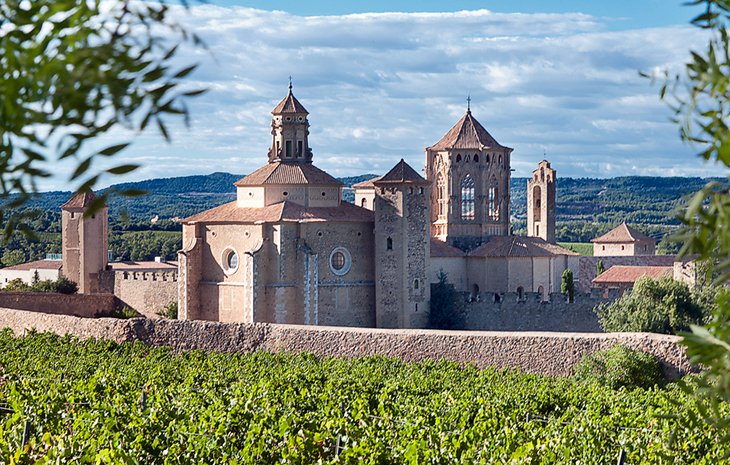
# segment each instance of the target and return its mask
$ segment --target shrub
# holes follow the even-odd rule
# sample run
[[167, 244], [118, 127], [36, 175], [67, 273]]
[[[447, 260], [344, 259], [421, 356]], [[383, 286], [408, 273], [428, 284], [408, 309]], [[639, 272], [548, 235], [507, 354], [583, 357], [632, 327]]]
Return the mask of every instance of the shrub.
[[457, 310], [456, 301], [456, 292], [453, 284], [449, 283], [447, 274], [441, 269], [438, 276], [438, 283], [432, 285], [431, 289], [430, 312], [430, 326], [435, 329], [454, 329], [460, 327], [461, 323], [460, 316]]
[[645, 277], [636, 281], [633, 290], [610, 304], [601, 304], [594, 309], [598, 315], [602, 328], [608, 332], [649, 332], [671, 334], [689, 330], [691, 324], [702, 324], [706, 314], [712, 310], [706, 307], [712, 299], [704, 294], [712, 291], [704, 290], [693, 293], [686, 284], [675, 281], [670, 277], [666, 277], [656, 280]]
[[169, 319], [178, 319], [178, 302], [172, 302], [165, 307], [157, 312], [157, 315], [162, 318]]
[[60, 276], [55, 282], [56, 292], [64, 294], [75, 294], [78, 290], [78, 284], [64, 276]]
[[633, 388], [650, 388], [656, 385], [663, 385], [666, 381], [659, 362], [655, 357], [650, 354], [628, 348], [621, 345], [617, 345], [607, 350], [599, 351], [591, 355], [584, 356], [575, 368], [575, 377], [582, 379], [595, 381], [602, 385], [615, 389], [622, 387]]
[[31, 286], [26, 283], [20, 278], [15, 278], [7, 283], [3, 288], [3, 290], [11, 292], [27, 292], [31, 291]]
[[568, 268], [563, 271], [561, 281], [561, 293], [565, 294], [568, 298], [568, 302], [572, 303], [574, 300], [574, 295], [575, 289], [574, 282], [574, 278], [572, 270]]

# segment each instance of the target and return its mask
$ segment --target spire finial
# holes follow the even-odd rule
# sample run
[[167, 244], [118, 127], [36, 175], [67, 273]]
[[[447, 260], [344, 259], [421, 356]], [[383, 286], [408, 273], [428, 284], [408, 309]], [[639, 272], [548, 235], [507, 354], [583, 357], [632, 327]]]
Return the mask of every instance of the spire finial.
[[470, 113], [470, 104], [471, 100], [470, 93], [468, 93], [467, 100], [467, 112]]
[[289, 91], [292, 91], [293, 86], [292, 83], [292, 77], [290, 74], [289, 79]]

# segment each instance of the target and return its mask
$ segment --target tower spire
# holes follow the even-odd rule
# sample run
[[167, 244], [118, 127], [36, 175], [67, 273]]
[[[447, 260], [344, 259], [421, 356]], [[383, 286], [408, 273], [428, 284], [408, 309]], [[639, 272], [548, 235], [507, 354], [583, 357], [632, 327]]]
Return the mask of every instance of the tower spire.
[[469, 92], [466, 101], [467, 99], [467, 113], [470, 113], [470, 105], [471, 99], [470, 94]]
[[288, 87], [290, 92], [292, 92], [293, 87], [292, 82], [292, 77], [290, 74], [289, 79], [289, 85]]

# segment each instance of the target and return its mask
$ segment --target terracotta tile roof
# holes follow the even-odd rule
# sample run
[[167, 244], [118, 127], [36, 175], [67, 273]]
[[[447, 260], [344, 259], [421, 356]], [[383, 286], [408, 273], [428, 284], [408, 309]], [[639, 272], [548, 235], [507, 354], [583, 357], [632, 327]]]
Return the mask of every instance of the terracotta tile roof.
[[287, 222], [318, 222], [322, 221], [343, 222], [374, 222], [374, 213], [370, 210], [343, 201], [339, 207], [314, 207], [306, 208], [298, 204], [286, 201], [260, 208], [238, 208], [235, 201], [197, 214], [182, 220], [186, 224], [199, 222], [208, 223], [243, 223], [252, 224]]
[[463, 251], [444, 242], [440, 240], [432, 238], [430, 248], [430, 253], [431, 257], [463, 257], [466, 255]]
[[622, 224], [605, 234], [597, 238], [592, 239], [592, 242], [597, 243], [627, 243], [643, 241], [654, 241], [656, 240], [648, 236], [629, 226], [625, 223]]
[[515, 236], [500, 236], [493, 237], [486, 243], [469, 253], [469, 256], [486, 257], [549, 257], [562, 255], [579, 256], [580, 254], [553, 244], [547, 242], [540, 238], [535, 237]]
[[374, 183], [382, 178], [382, 176], [378, 177], [377, 177], [352, 185], [352, 188], [357, 189], [370, 188], [374, 188]]
[[7, 267], [3, 268], [3, 270], [26, 271], [38, 269], [49, 270], [60, 270], [62, 267], [62, 260], [37, 260], [21, 264]]
[[118, 271], [128, 271], [155, 270], [167, 271], [176, 270], [178, 266], [177, 261], [155, 262], [157, 261], [123, 261], [121, 262], [113, 262], [109, 263], [110, 269]]
[[327, 173], [310, 163], [271, 162], [267, 164], [233, 184], [236, 186], [251, 186], [270, 185], [274, 184], [281, 185], [294, 185], [305, 184], [343, 186], [341, 182]]
[[429, 183], [402, 159], [389, 171], [389, 172], [373, 183], [374, 185], [387, 184], [400, 184], [404, 183], [413, 184], [428, 185]]
[[63, 209], [74, 209], [78, 208], [80, 209], [88, 207], [93, 201], [97, 198], [93, 191], [88, 191], [86, 192], [80, 192], [76, 193], [65, 203], [60, 207]]
[[659, 278], [673, 275], [673, 266], [634, 266], [614, 265], [597, 277], [591, 281], [595, 284], [624, 283], [632, 284], [642, 277], [647, 276], [653, 278]]
[[303, 106], [296, 98], [293, 94], [291, 85], [290, 84], [288, 95], [273, 109], [271, 113], [275, 115], [287, 113], [303, 113], [308, 114], [308, 112]]
[[432, 150], [459, 149], [474, 149], [479, 150], [483, 147], [510, 149], [499, 144], [477, 120], [472, 116], [471, 111], [468, 111], [439, 141], [428, 149]]

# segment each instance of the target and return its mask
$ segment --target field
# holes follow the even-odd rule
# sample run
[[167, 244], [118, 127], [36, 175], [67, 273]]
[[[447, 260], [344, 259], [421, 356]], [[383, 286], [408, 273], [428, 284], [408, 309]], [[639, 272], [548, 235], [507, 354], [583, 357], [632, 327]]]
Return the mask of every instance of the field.
[[628, 453], [627, 464], [716, 463], [726, 446], [720, 446], [715, 434], [679, 428], [675, 442], [669, 443], [675, 424], [656, 415], [681, 412], [689, 405], [687, 396], [671, 385], [665, 389], [614, 390], [571, 378], [549, 378], [509, 371], [481, 370], [445, 362], [410, 364], [383, 358], [321, 359], [308, 355], [174, 353], [164, 348], [149, 348], [139, 343], [122, 345], [105, 342], [80, 342], [47, 334], [33, 334], [16, 339], [7, 331], [0, 333], [0, 464], [260, 464], [279, 463], [418, 464], [479, 463], [532, 464], [614, 464], [621, 448]]
[[558, 242], [558, 245], [567, 249], [571, 250], [584, 256], [593, 256], [593, 243], [568, 242]]

